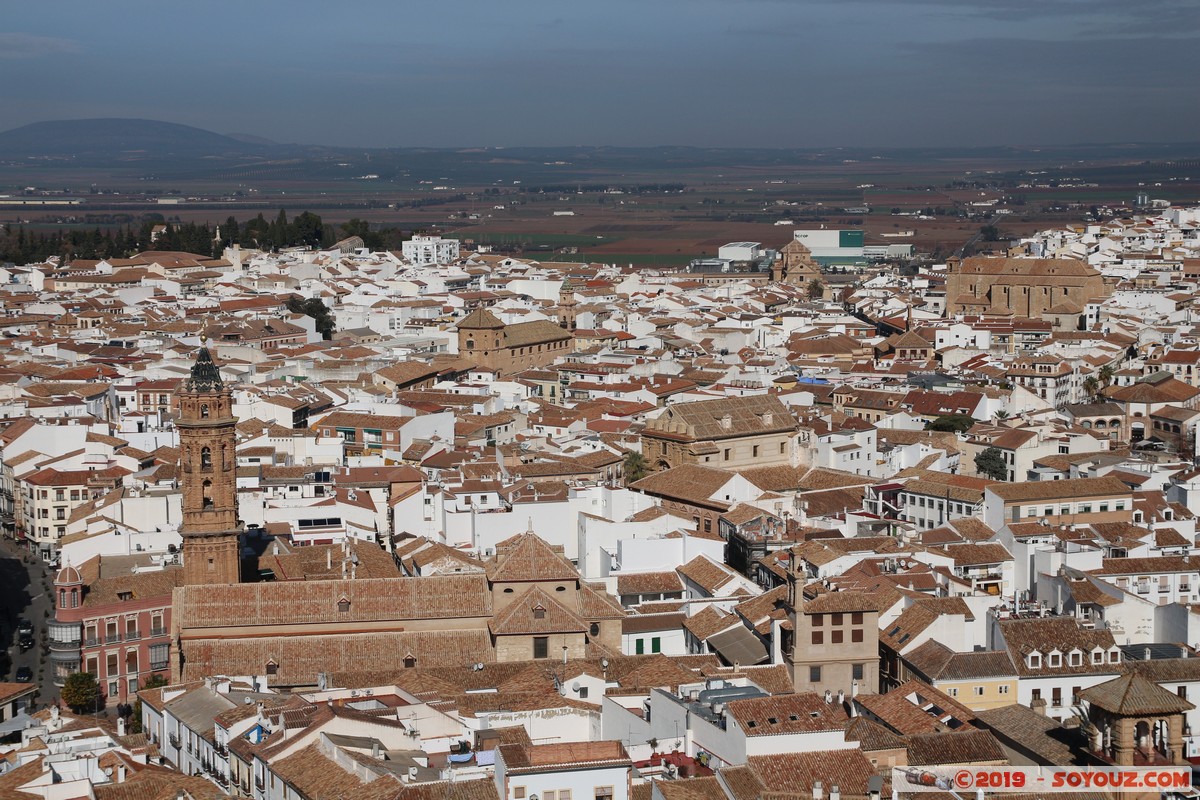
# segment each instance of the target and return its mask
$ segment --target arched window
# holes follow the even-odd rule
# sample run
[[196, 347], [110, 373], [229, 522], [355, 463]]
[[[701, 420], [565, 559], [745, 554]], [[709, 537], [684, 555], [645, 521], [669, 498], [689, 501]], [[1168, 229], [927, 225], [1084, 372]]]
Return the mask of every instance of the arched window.
[[208, 404], [200, 404], [200, 417], [206, 419], [210, 417], [210, 410]]
[[211, 480], [205, 480], [202, 485], [202, 508], [207, 509], [214, 507], [215, 503], [212, 494], [212, 484]]
[[201, 468], [203, 470], [211, 470], [212, 468], [211, 450], [207, 445], [201, 448], [200, 454]]

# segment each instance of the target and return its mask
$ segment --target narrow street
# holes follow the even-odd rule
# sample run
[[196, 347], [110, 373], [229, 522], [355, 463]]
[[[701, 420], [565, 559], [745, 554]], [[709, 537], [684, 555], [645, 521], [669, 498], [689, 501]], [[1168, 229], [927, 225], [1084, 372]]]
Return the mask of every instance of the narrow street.
[[[34, 680], [41, 688], [36, 700], [36, 708], [42, 708], [56, 701], [59, 692], [53, 684], [48, 652], [47, 622], [52, 612], [52, 589], [53, 573], [48, 567], [27, 554], [12, 541], [4, 540], [0, 542], [0, 608], [4, 609], [0, 617], [0, 639], [5, 645], [12, 664], [2, 679], [12, 681], [17, 669], [27, 665], [33, 672]], [[17, 642], [17, 621], [23, 617], [33, 623], [36, 646], [22, 654]]]

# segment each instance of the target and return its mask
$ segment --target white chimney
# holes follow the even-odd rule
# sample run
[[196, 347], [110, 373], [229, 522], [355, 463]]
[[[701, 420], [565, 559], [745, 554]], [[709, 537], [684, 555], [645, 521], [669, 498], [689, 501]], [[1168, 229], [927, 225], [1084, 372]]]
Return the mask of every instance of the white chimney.
[[823, 800], [823, 786], [822, 782], [818, 780], [819, 781], [814, 782], [812, 789], [812, 796], [813, 800]]
[[825, 690], [824, 695], [824, 701], [827, 705], [832, 703], [832, 694], [830, 690]]
[[837, 702], [839, 706], [844, 705], [845, 701], [845, 694], [843, 690], [839, 689], [837, 693]]
[[830, 786], [829, 800], [840, 800], [840, 789], [838, 785], [835, 784]]

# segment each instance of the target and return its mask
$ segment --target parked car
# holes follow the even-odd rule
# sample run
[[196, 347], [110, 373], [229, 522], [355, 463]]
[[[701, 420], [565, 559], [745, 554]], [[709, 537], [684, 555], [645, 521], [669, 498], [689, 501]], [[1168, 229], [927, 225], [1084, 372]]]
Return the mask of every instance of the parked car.
[[27, 634], [32, 636], [34, 629], [32, 622], [27, 619], [18, 619], [17, 628], [18, 634], [23, 635]]
[[22, 666], [17, 669], [15, 676], [15, 680], [20, 683], [28, 683], [33, 681], [33, 674], [31, 668], [27, 666]]
[[35, 645], [35, 640], [32, 634], [24, 634], [24, 633], [19, 636], [19, 646], [22, 653], [30, 649], [32, 649]]

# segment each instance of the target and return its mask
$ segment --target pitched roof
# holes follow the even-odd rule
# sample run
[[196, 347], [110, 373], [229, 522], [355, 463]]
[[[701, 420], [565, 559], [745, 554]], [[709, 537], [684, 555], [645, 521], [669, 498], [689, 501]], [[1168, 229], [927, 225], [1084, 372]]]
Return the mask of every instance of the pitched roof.
[[497, 545], [495, 560], [489, 564], [489, 576], [494, 583], [544, 581], [578, 581], [579, 573], [563, 554], [555, 551], [545, 540], [533, 533], [523, 533]]
[[1169, 714], [1185, 712], [1194, 709], [1195, 705], [1164, 688], [1135, 671], [1127, 673], [1111, 680], [1086, 689], [1080, 694], [1081, 698], [1098, 707], [1115, 714], [1131, 716], [1138, 715]]

